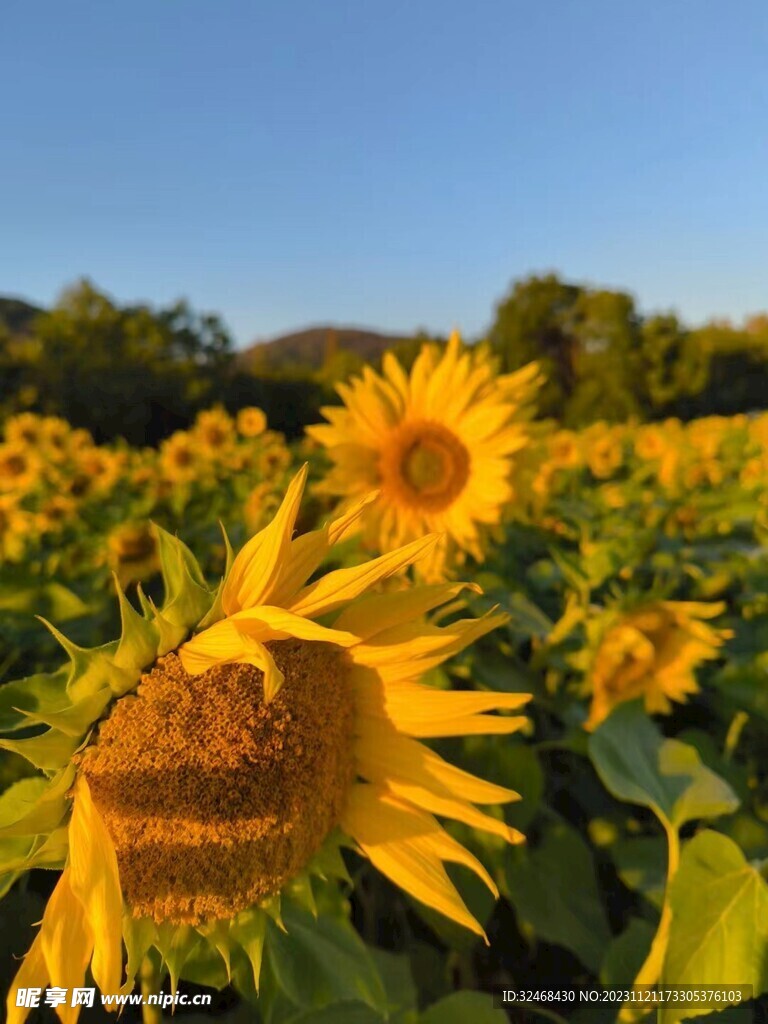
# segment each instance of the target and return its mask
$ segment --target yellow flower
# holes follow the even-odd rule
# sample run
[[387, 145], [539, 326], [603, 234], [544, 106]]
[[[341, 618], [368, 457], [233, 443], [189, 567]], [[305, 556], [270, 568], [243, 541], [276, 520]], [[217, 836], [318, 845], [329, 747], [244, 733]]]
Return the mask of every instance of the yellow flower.
[[198, 472], [199, 462], [196, 447], [190, 434], [183, 431], [178, 431], [161, 443], [160, 450], [160, 465], [163, 475], [172, 482], [183, 483], [189, 482], [195, 478]]
[[637, 432], [634, 446], [635, 452], [640, 459], [647, 460], [655, 460], [661, 457], [667, 450], [669, 443], [662, 429], [656, 426], [646, 426], [640, 428]]
[[160, 569], [157, 540], [150, 523], [146, 522], [120, 524], [112, 531], [107, 539], [108, 559], [109, 564], [115, 573], [121, 586], [125, 587], [132, 582], [146, 580]]
[[33, 514], [19, 506], [19, 496], [12, 494], [0, 495], [0, 559], [12, 561], [20, 561], [26, 549], [26, 540], [32, 533], [35, 522], [35, 518]]
[[17, 442], [33, 447], [39, 445], [43, 435], [43, 420], [34, 413], [22, 413], [8, 419], [5, 425], [4, 432], [5, 440], [11, 442]]
[[555, 468], [577, 468], [581, 462], [581, 456], [578, 438], [574, 432], [567, 430], [559, 430], [549, 438], [549, 457], [551, 465]]
[[40, 458], [37, 452], [22, 442], [16, 441], [0, 444], [0, 491], [17, 494], [24, 494], [34, 489], [40, 480], [43, 468]]
[[244, 438], [251, 438], [259, 436], [266, 430], [267, 424], [267, 419], [265, 414], [259, 407], [247, 407], [240, 410], [237, 415], [237, 430]]
[[209, 457], [216, 457], [235, 442], [235, 427], [231, 418], [222, 407], [200, 412], [193, 426], [191, 433], [193, 439], [199, 443], [202, 453]]
[[64, 494], [57, 494], [49, 496], [43, 504], [37, 517], [38, 528], [43, 532], [60, 532], [68, 522], [73, 520], [77, 513], [78, 505], [76, 500]]
[[[171, 973], [172, 991], [191, 954], [230, 962], [232, 953], [249, 958], [257, 986], [263, 950], [284, 899], [311, 898], [310, 873], [327, 875], [342, 839], [413, 897], [482, 936], [483, 932], [446, 873], [445, 863], [464, 864], [496, 894], [496, 886], [481, 863], [440, 825], [436, 817], [451, 819], [515, 843], [523, 838], [514, 829], [475, 806], [514, 800], [516, 793], [454, 767], [420, 741], [434, 737], [512, 733], [526, 719], [487, 712], [519, 709], [530, 697], [521, 694], [432, 690], [419, 677], [507, 619], [496, 613], [439, 626], [427, 618], [432, 610], [455, 602], [466, 584], [408, 585], [401, 572], [429, 552], [436, 539], [429, 536], [362, 565], [316, 575], [321, 562], [364, 512], [368, 498], [322, 528], [293, 539], [307, 468], [292, 481], [274, 520], [242, 548], [217, 591], [208, 590], [191, 552], [169, 534], [157, 533], [167, 596], [160, 609], [142, 597], [142, 616], [120, 595], [124, 634], [118, 642], [86, 651], [57, 634], [72, 658], [71, 671], [16, 684], [17, 729], [35, 722], [55, 723], [41, 738], [0, 742], [47, 771], [48, 779], [22, 780], [25, 797], [11, 836], [37, 835], [15, 865], [19, 872], [37, 864], [63, 868], [35, 939], [10, 990], [7, 1019], [20, 1024], [28, 1013], [14, 1004], [18, 986], [82, 986], [87, 968], [104, 994], [128, 992], [146, 952], [155, 948]], [[397, 590], [378, 589], [378, 583], [397, 577]]]
[[584, 446], [586, 461], [593, 476], [599, 479], [606, 479], [612, 476], [621, 467], [623, 460], [623, 450], [622, 437], [616, 429], [612, 429], [603, 423], [598, 423], [584, 431]]
[[670, 713], [673, 701], [684, 703], [688, 695], [699, 691], [694, 669], [703, 661], [717, 658], [724, 641], [733, 635], [731, 630], [714, 628], [704, 621], [722, 613], [726, 607], [723, 603], [660, 601], [641, 606], [622, 616], [611, 616], [600, 637], [591, 667], [588, 687], [592, 694], [592, 702], [586, 728], [592, 730], [608, 716], [613, 708], [622, 702], [642, 697], [649, 713]]
[[429, 577], [439, 578], [448, 562], [467, 552], [481, 560], [488, 528], [499, 523], [515, 494], [510, 479], [515, 456], [528, 442], [532, 400], [540, 382], [538, 367], [532, 363], [512, 375], [496, 376], [494, 363], [484, 350], [462, 350], [458, 334], [453, 334], [444, 354], [432, 344], [423, 347], [408, 377], [392, 353], [384, 355], [382, 376], [367, 367], [360, 378], [336, 386], [345, 406], [322, 409], [329, 423], [308, 428], [308, 434], [327, 448], [334, 465], [321, 490], [350, 500], [376, 487], [380, 495], [363, 517], [368, 543], [379, 550], [386, 551], [433, 531], [446, 535], [420, 570]]

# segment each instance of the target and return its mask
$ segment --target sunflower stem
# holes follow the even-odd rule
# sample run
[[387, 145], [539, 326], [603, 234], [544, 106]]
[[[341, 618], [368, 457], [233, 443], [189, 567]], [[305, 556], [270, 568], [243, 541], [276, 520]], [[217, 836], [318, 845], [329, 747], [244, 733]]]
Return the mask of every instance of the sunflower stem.
[[140, 973], [141, 990], [143, 999], [142, 1008], [142, 1018], [143, 1024], [162, 1024], [163, 1019], [162, 1008], [158, 1005], [148, 1005], [147, 1000], [149, 995], [159, 995], [162, 978], [160, 971], [149, 956], [145, 956], [141, 966]]

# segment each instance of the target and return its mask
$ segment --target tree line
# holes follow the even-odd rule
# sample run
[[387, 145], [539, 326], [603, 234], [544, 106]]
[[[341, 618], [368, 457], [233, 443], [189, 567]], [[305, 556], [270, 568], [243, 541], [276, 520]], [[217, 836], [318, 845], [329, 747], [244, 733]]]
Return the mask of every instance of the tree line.
[[[320, 368], [303, 365], [272, 367], [239, 358], [227, 329], [218, 315], [197, 313], [184, 301], [162, 309], [141, 305], [121, 306], [85, 279], [65, 291], [53, 308], [23, 318], [17, 304], [6, 302], [8, 315], [0, 321], [0, 419], [24, 410], [63, 416], [76, 426], [88, 428], [100, 442], [121, 436], [133, 444], [150, 444], [189, 424], [199, 409], [218, 403], [232, 410], [256, 404], [265, 410], [271, 427], [297, 438], [306, 424], [318, 421], [320, 406], [334, 402], [334, 385], [363, 367], [361, 354], [339, 347], [330, 328]], [[550, 273], [517, 281], [499, 304], [486, 338], [508, 372], [534, 359], [540, 361], [547, 377], [538, 412], [570, 426], [583, 426], [595, 420], [655, 419], [746, 412], [765, 407], [768, 393], [768, 314], [755, 315], [740, 325], [716, 321], [692, 328], [671, 313], [642, 316], [629, 293], [569, 283]], [[407, 366], [428, 336], [420, 332], [395, 344], [395, 351]]]

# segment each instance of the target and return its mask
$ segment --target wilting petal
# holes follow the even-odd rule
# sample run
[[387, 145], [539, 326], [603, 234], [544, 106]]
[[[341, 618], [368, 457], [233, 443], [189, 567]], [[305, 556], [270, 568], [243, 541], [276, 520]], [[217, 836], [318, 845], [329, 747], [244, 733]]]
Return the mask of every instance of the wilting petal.
[[94, 979], [103, 993], [116, 993], [120, 990], [122, 969], [122, 901], [117, 860], [113, 844], [102, 818], [93, 802], [87, 780], [81, 774], [75, 783], [73, 811], [69, 829], [70, 843], [70, 879], [72, 890], [83, 905], [86, 920], [93, 937], [94, 949], [91, 968]]

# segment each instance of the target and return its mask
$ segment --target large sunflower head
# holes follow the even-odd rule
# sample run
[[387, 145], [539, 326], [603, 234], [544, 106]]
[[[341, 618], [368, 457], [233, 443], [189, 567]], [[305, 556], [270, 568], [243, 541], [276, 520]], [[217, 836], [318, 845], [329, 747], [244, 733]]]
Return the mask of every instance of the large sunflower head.
[[656, 601], [639, 605], [623, 613], [612, 609], [592, 621], [593, 641], [587, 684], [592, 700], [586, 728], [591, 730], [597, 727], [620, 702], [642, 698], [648, 713], [670, 713], [673, 702], [684, 703], [691, 694], [699, 691], [694, 670], [704, 661], [717, 658], [721, 647], [732, 634], [731, 630], [715, 628], [705, 621], [721, 614], [725, 608], [724, 603], [710, 602]]
[[[445, 863], [456, 862], [473, 869], [495, 893], [494, 883], [477, 859], [446, 832], [436, 817], [452, 818], [515, 843], [521, 835], [475, 805], [504, 803], [517, 794], [453, 767], [420, 741], [430, 737], [513, 732], [525, 719], [487, 712], [521, 708], [528, 695], [431, 690], [418, 677], [505, 620], [497, 613], [440, 626], [429, 621], [429, 612], [456, 598], [464, 585], [447, 583], [379, 589], [378, 584], [428, 555], [436, 540], [429, 536], [364, 564], [316, 575], [322, 560], [365, 511], [366, 499], [321, 529], [292, 538], [305, 478], [304, 470], [293, 481], [273, 521], [244, 546], [216, 590], [209, 589], [191, 552], [178, 539], [156, 531], [166, 595], [159, 609], [139, 591], [140, 611], [118, 589], [123, 627], [120, 640], [91, 650], [81, 649], [53, 629], [70, 658], [67, 668], [3, 686], [0, 721], [7, 734], [38, 726], [38, 735], [0, 740], [2, 747], [27, 757], [43, 774], [16, 784], [0, 801], [0, 846], [6, 885], [35, 865], [64, 869], [9, 997], [8, 1018], [16, 1024], [28, 1014], [12, 1000], [18, 986], [81, 986], [87, 969], [104, 994], [130, 991], [142, 961], [162, 962], [175, 982], [200, 963], [248, 962], [257, 985], [263, 949], [280, 917], [281, 902], [312, 901], [311, 875], [344, 873], [338, 845], [347, 842], [414, 898], [483, 934], [446, 873]], [[74, 1020], [77, 1010], [59, 1008], [63, 1021]]]
[[322, 488], [326, 493], [352, 500], [374, 487], [380, 492], [363, 517], [368, 543], [383, 552], [434, 531], [443, 534], [443, 539], [419, 568], [427, 576], [439, 579], [448, 561], [468, 553], [481, 560], [490, 528], [499, 524], [515, 493], [510, 479], [514, 455], [526, 445], [533, 401], [541, 379], [535, 363], [509, 375], [497, 376], [495, 364], [485, 349], [463, 349], [455, 332], [443, 354], [435, 345], [424, 345], [408, 376], [392, 353], [384, 355], [382, 375], [366, 367], [361, 376], [337, 387], [344, 406], [323, 408], [328, 423], [308, 428], [308, 435], [326, 447], [334, 465]]

